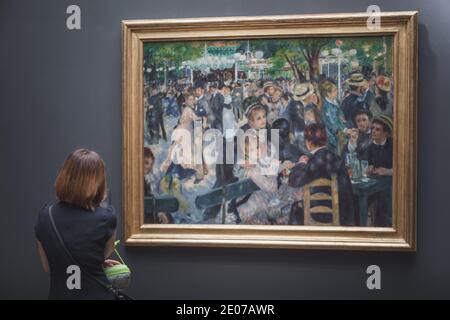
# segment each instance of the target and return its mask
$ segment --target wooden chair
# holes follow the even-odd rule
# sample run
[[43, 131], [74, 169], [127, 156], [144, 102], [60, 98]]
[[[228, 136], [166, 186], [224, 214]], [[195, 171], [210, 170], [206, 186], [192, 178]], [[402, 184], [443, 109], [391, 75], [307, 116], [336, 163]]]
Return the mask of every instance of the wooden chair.
[[[336, 226], [340, 226], [339, 211], [339, 200], [337, 179], [336, 175], [332, 175], [331, 180], [323, 178], [317, 179], [310, 183], [304, 186], [304, 197], [303, 201], [304, 207], [304, 225]], [[317, 213], [330, 213], [332, 216], [332, 221], [328, 223], [319, 222], [312, 217], [312, 215]], [[319, 200], [331, 201], [331, 208], [327, 206], [321, 205], [311, 207], [311, 202], [314, 201], [321, 201]], [[314, 187], [331, 187], [331, 195], [324, 192], [313, 192]]]

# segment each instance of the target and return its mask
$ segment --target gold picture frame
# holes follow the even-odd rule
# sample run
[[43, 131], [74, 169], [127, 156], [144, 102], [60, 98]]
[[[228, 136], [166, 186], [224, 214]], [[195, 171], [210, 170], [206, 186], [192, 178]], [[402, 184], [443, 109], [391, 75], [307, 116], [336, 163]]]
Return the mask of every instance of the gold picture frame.
[[[385, 12], [380, 14], [380, 26], [376, 29], [367, 27], [368, 13], [325, 14], [246, 17], [230, 17], [152, 20], [130, 20], [122, 22], [123, 46], [123, 209], [124, 235], [128, 246], [186, 246], [288, 248], [366, 250], [415, 251], [416, 247], [417, 107], [418, 48], [417, 44], [418, 12]], [[143, 43], [149, 41], [167, 41], [266, 38], [314, 37], [335, 36], [365, 36], [370, 35], [393, 35], [394, 113], [394, 145], [393, 168], [395, 173], [393, 177], [393, 228], [357, 227], [267, 226], [245, 225], [165, 225], [145, 224], [143, 217], [144, 206], [143, 175], [143, 135], [144, 125], [143, 80]]]

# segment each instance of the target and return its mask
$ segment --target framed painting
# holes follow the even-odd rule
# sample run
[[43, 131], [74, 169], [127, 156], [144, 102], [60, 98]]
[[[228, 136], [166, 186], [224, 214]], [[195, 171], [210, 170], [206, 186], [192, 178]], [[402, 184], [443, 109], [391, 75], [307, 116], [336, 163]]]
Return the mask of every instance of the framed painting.
[[123, 21], [123, 209], [125, 237], [127, 245], [256, 247], [366, 250], [415, 250], [416, 173], [417, 55], [417, 12], [387, 12], [380, 14], [378, 26], [370, 25], [370, 16], [366, 13]]

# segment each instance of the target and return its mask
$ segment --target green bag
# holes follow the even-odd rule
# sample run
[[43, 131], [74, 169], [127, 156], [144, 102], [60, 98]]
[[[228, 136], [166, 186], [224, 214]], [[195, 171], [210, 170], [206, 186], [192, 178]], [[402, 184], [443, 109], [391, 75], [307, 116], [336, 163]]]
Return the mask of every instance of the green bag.
[[115, 247], [114, 251], [119, 258], [122, 264], [112, 266], [103, 268], [105, 274], [112, 286], [117, 289], [121, 290], [129, 286], [131, 279], [131, 271], [129, 268], [124, 262], [117, 250], [116, 247], [120, 242], [118, 239], [115, 243]]

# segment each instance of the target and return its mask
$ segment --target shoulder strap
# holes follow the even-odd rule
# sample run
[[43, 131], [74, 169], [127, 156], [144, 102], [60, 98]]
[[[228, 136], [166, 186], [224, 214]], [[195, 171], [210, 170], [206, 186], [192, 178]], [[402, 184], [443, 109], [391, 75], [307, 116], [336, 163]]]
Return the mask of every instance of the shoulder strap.
[[61, 236], [57, 227], [56, 226], [53, 216], [52, 209], [53, 205], [52, 204], [49, 208], [49, 216], [52, 228], [56, 235], [61, 246], [65, 252], [65, 253], [70, 260], [77, 265], [79, 265], [78, 263], [67, 248]]
[[56, 226], [53, 216], [52, 209], [53, 205], [52, 204], [49, 208], [49, 216], [52, 228], [56, 235], [60, 244], [68, 258], [83, 271], [85, 275], [86, 275], [108, 291], [112, 292], [116, 297], [121, 297], [122, 293], [117, 292], [117, 291], [112, 285], [104, 283], [104, 282], [98, 279], [90, 273], [85, 270], [81, 268], [81, 266], [73, 256], [66, 246], [57, 227]]

